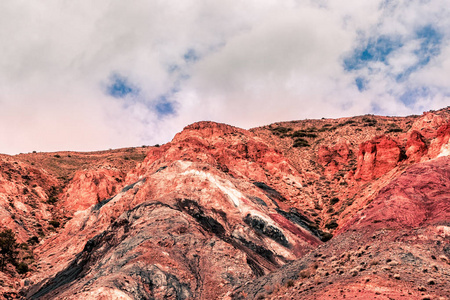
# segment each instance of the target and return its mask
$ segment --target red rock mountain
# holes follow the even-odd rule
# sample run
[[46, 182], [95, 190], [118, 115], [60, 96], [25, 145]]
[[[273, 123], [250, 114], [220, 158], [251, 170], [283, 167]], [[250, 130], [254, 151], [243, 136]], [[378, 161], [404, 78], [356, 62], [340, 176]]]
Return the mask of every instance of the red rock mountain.
[[15, 265], [8, 262], [0, 273], [0, 292], [4, 299], [349, 299], [446, 299], [450, 296], [448, 282], [450, 275], [450, 108], [408, 117], [384, 117], [368, 115], [354, 118], [310, 120], [279, 123], [247, 130], [212, 122], [199, 122], [188, 126], [166, 145], [84, 153], [71, 152], [22, 154], [14, 156], [0, 155], [0, 229], [13, 229], [17, 242], [17, 257]]

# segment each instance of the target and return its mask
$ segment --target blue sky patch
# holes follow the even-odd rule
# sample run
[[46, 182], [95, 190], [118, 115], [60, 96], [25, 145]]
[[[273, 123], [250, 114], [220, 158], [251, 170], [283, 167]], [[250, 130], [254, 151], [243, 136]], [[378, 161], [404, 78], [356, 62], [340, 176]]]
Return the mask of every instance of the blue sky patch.
[[361, 92], [365, 90], [366, 90], [367, 80], [362, 77], [358, 77], [355, 79], [355, 83], [359, 91]]
[[439, 55], [441, 51], [441, 46], [443, 35], [430, 25], [428, 25], [423, 27], [416, 31], [415, 35], [415, 39], [420, 41], [420, 48], [416, 50], [412, 53], [417, 56], [418, 62], [404, 70], [404, 71], [396, 76], [396, 81], [401, 82], [407, 79], [411, 73], [412, 73], [427, 65], [431, 60], [434, 57]]
[[110, 84], [108, 85], [106, 90], [108, 95], [109, 95], [115, 98], [123, 98], [127, 96], [128, 95], [133, 94], [135, 95], [139, 93], [139, 89], [130, 83], [127, 78], [118, 74], [113, 74], [110, 78]]
[[185, 62], [189, 63], [198, 61], [200, 58], [200, 57], [197, 52], [193, 49], [189, 49], [183, 56], [183, 58], [185, 61]]
[[172, 100], [172, 98], [179, 90], [180, 89], [176, 86], [174, 87], [164, 94], [160, 95], [153, 104], [153, 108], [157, 114], [159, 118], [161, 118], [170, 115], [174, 115], [176, 112], [176, 101]]
[[399, 99], [406, 105], [411, 105], [417, 102], [418, 99], [429, 97], [431, 94], [430, 88], [426, 87], [418, 87], [420, 88], [415, 88], [409, 89], [400, 96]]
[[428, 64], [432, 57], [436, 56], [440, 54], [440, 47], [443, 37], [441, 33], [436, 30], [433, 26], [428, 25], [419, 29], [416, 33], [417, 38], [421, 41], [419, 49], [414, 52], [419, 58], [419, 65], [422, 66]]
[[171, 102], [159, 102], [155, 107], [157, 112], [159, 116], [163, 116], [170, 115], [174, 114], [175, 112], [173, 105]]
[[379, 36], [381, 37], [369, 39], [367, 43], [360, 48], [355, 50], [351, 56], [344, 59], [344, 69], [347, 71], [357, 70], [361, 69], [366, 66], [370, 62], [377, 62], [375, 61], [386, 63], [388, 56], [394, 51], [403, 46], [399, 38], [397, 38], [386, 36]]
[[175, 112], [174, 103], [167, 100], [168, 99], [164, 96], [161, 96], [158, 102], [156, 103], [155, 108], [156, 111], [159, 117], [161, 117], [169, 115], [173, 115]]

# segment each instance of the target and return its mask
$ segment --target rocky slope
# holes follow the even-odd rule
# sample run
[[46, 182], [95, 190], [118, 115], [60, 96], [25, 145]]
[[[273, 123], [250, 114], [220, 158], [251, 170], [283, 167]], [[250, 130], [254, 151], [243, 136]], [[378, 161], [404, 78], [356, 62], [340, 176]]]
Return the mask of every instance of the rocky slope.
[[[270, 177], [282, 176], [292, 181], [300, 176], [280, 153], [267, 147], [262, 140], [243, 130], [226, 125], [206, 122], [190, 125], [169, 144], [150, 150], [144, 162], [131, 171], [125, 181], [127, 185], [116, 195], [82, 211], [78, 211], [59, 234], [36, 249], [39, 261], [40, 274], [57, 274], [52, 279], [40, 283], [29, 290], [28, 297], [50, 299], [57, 297], [79, 298], [106, 297], [127, 292], [130, 298], [217, 298], [235, 285], [277, 269], [281, 265], [303, 256], [321, 243], [322, 231], [311, 225], [305, 216], [284, 206], [284, 196], [268, 185]], [[55, 255], [55, 248], [61, 249], [61, 254]]]
[[328, 119], [277, 123], [248, 131], [223, 124], [200, 122], [188, 126], [169, 143], [158, 147], [133, 148], [90, 153], [63, 152], [59, 153], [34, 153], [1, 157], [0, 186], [1, 227], [13, 229], [21, 246], [19, 257], [30, 266], [30, 271], [20, 276], [10, 264], [0, 277], [0, 290], [5, 298], [48, 299], [216, 299], [221, 298], [252, 299], [262, 298], [287, 299], [340, 299], [345, 297], [407, 299], [449, 296], [446, 288], [449, 275], [450, 201], [449, 196], [450, 108], [405, 118], [368, 116], [332, 120]]
[[339, 299], [348, 298], [371, 299], [448, 299], [449, 294], [450, 262], [450, 167], [450, 156], [410, 166], [397, 178], [384, 187], [370, 204], [353, 217], [326, 246], [320, 246], [300, 260], [289, 266], [237, 289], [229, 298], [238, 299], [248, 298], [255, 299]]

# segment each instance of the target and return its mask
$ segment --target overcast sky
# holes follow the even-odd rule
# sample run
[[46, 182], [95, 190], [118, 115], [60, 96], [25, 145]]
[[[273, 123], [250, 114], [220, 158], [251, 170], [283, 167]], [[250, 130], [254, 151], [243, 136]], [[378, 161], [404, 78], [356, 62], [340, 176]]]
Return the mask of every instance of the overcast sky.
[[246, 128], [264, 125], [278, 121], [367, 114], [398, 115], [416, 114], [450, 105], [450, 12], [448, 0], [414, 1], [343, 0], [337, 1], [252, 0], [246, 1], [216, 0], [145, 1], [93, 0], [49, 0], [35, 1], [1, 0], [0, 6], [0, 153], [15, 154], [21, 152], [71, 150], [97, 150], [122, 147], [160, 144], [170, 141], [174, 134], [190, 123], [202, 120], [212, 120]]

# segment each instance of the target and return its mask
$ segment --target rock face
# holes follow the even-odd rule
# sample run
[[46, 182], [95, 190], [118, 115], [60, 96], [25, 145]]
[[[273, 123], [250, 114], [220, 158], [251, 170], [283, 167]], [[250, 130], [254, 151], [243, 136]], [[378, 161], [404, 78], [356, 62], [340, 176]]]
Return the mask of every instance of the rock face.
[[348, 144], [343, 142], [344, 143], [339, 143], [330, 148], [330, 147], [324, 145], [319, 147], [318, 154], [318, 161], [325, 169], [324, 173], [327, 177], [331, 178], [333, 176], [347, 164], [350, 158], [352, 153], [350, 149]]
[[431, 299], [445, 299], [450, 296], [448, 288], [448, 277], [450, 273], [450, 246], [449, 242], [450, 216], [450, 158], [449, 156], [411, 166], [382, 190], [372, 203], [359, 213], [341, 229], [340, 234], [301, 259], [288, 266], [240, 287], [228, 294], [229, 299], [255, 299], [259, 298], [270, 299], [337, 299], [349, 298], [370, 299], [423, 299], [425, 290]]
[[76, 172], [74, 177], [68, 185], [58, 205], [65, 212], [72, 213], [86, 209], [101, 202], [114, 195], [123, 187], [126, 174], [119, 169], [101, 168], [102, 169], [86, 170], [81, 170]]
[[355, 176], [357, 179], [361, 179], [365, 181], [369, 181], [378, 177], [395, 168], [402, 157], [401, 149], [395, 141], [386, 136], [379, 136], [371, 140], [363, 143], [362, 143], [359, 149], [357, 170]]
[[450, 155], [450, 122], [448, 122], [440, 127], [437, 132], [436, 137], [436, 138], [431, 141], [430, 149], [428, 155], [429, 158], [437, 157], [446, 156]]
[[423, 156], [427, 153], [428, 148], [425, 142], [424, 138], [420, 132], [414, 130], [414, 131], [411, 132], [406, 144], [406, 153], [405, 153], [408, 159], [412, 160], [414, 162], [419, 162]]
[[446, 123], [445, 119], [446, 118], [434, 112], [425, 112], [422, 117], [417, 119], [412, 125], [411, 130], [420, 132], [426, 139], [428, 139], [436, 137], [436, 133], [439, 128]]
[[[363, 211], [359, 214], [351, 221], [347, 223], [345, 227], [359, 228], [367, 227], [378, 228], [415, 228], [429, 224], [435, 224], [448, 221], [450, 216], [450, 157], [447, 156], [411, 166], [397, 178], [381, 190], [373, 202]], [[341, 229], [345, 232], [345, 228]]]
[[389, 298], [422, 299], [426, 294], [432, 297], [448, 297], [447, 278], [450, 274], [450, 201], [450, 170], [449, 165], [450, 113], [447, 109], [404, 118], [365, 116], [333, 120], [327, 119], [278, 123], [248, 131], [228, 125], [211, 122], [199, 122], [188, 126], [169, 143], [161, 146], [122, 149], [89, 153], [64, 152], [56, 153], [34, 153], [0, 157], [0, 229], [12, 228], [20, 244], [19, 260], [29, 265], [30, 270], [19, 274], [11, 263], [0, 274], [0, 299], [249, 299], [268, 298], [278, 299]]
[[19, 242], [26, 242], [28, 238], [34, 235], [38, 236], [44, 229], [42, 225], [34, 221], [38, 220], [51, 220], [51, 213], [48, 207], [47, 202], [58, 184], [58, 181], [47, 173], [30, 165], [17, 161], [10, 157], [6, 156], [0, 156], [0, 221], [1, 227], [13, 229]]
[[[286, 196], [271, 186], [273, 178], [301, 176], [280, 153], [270, 148], [260, 139], [244, 130], [221, 124], [203, 122], [189, 126], [169, 144], [151, 150], [143, 163], [130, 173], [124, 188], [113, 197], [96, 202], [88, 210], [75, 201], [73, 205], [80, 209], [59, 234], [35, 250], [41, 259], [38, 267], [45, 273], [56, 273], [55, 277], [38, 284], [29, 290], [27, 297], [47, 299], [62, 298], [90, 298], [124, 293], [133, 298], [162, 298], [173, 297], [181, 299], [195, 298], [214, 299], [228, 291], [231, 287], [274, 270], [288, 262], [297, 259], [321, 244], [322, 232], [300, 213], [283, 205]], [[63, 204], [77, 198], [79, 187], [84, 194], [80, 198], [91, 199], [102, 191], [108, 192], [108, 179], [121, 177], [103, 176], [104, 190], [98, 173], [76, 173], [74, 178], [75, 184], [69, 184], [67, 192], [71, 196], [63, 199]], [[63, 250], [58, 256], [51, 256], [56, 247]], [[73, 294], [74, 289], [83, 293]]]

